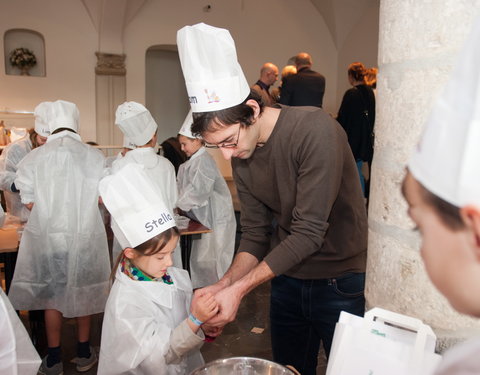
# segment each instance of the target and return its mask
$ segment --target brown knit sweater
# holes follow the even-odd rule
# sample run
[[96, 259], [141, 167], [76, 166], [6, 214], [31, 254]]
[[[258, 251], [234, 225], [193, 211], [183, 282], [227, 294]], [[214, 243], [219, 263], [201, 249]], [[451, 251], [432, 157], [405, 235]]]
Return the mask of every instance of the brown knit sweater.
[[280, 115], [268, 140], [262, 148], [257, 148], [252, 156], [247, 160], [236, 159], [231, 162], [241, 204], [241, 215], [242, 235], [239, 251], [247, 252], [266, 262], [276, 275], [282, 274], [301, 279], [320, 279], [340, 276], [348, 272], [365, 272], [367, 240], [367, 226], [366, 211], [359, 181], [358, 173], [346, 135], [340, 125], [321, 109], [313, 107], [281, 107]]

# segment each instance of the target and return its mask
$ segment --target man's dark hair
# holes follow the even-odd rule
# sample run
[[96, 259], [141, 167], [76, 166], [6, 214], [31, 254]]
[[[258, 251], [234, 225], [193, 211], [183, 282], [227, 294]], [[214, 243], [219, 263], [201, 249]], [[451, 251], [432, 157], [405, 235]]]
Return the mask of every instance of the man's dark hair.
[[201, 135], [208, 131], [213, 131], [223, 126], [227, 126], [239, 123], [244, 126], [250, 126], [253, 122], [254, 111], [250, 106], [245, 103], [249, 100], [254, 100], [260, 105], [260, 113], [262, 113], [265, 106], [259, 94], [252, 89], [249, 95], [241, 104], [225, 109], [216, 111], [197, 113], [193, 113], [193, 123], [191, 129], [193, 135]]

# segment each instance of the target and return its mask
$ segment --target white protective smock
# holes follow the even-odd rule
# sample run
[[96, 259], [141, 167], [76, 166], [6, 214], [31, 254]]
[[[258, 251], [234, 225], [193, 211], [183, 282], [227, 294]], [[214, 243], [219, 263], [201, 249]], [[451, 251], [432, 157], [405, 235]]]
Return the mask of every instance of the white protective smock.
[[[134, 163], [144, 166], [146, 173], [154, 184], [159, 187], [160, 191], [164, 194], [163, 199], [169, 211], [173, 212], [178, 195], [177, 190], [175, 171], [174, 167], [170, 161], [164, 157], [156, 154], [152, 147], [147, 147], [143, 148], [137, 148], [126, 153], [125, 156], [114, 161], [111, 170], [113, 174], [127, 164]], [[174, 266], [182, 269], [181, 254], [180, 247], [177, 245], [173, 258]], [[117, 260], [119, 248], [117, 247], [112, 250], [112, 257], [114, 261]]]
[[27, 222], [30, 212], [22, 203], [18, 192], [12, 192], [11, 187], [16, 177], [17, 167], [19, 163], [32, 149], [32, 144], [28, 134], [27, 136], [9, 144], [3, 151], [0, 157], [0, 190], [3, 190], [6, 204], [6, 209], [10, 214], [19, 218], [23, 222]]
[[0, 375], [36, 375], [41, 362], [39, 355], [34, 347], [24, 326], [2, 289], [0, 287]]
[[480, 351], [480, 339], [476, 337], [456, 345], [445, 352], [439, 365], [436, 369], [433, 375], [469, 375], [480, 374], [480, 365], [479, 361]]
[[235, 241], [236, 223], [232, 200], [230, 191], [214, 160], [202, 146], [187, 162], [179, 166], [178, 179], [179, 198], [176, 205], [181, 209], [205, 226], [213, 230], [212, 233], [201, 234], [201, 238], [193, 241], [190, 264], [192, 283], [194, 288], [210, 285], [218, 281], [224, 274], [230, 265], [233, 257]]
[[17, 310], [31, 310], [54, 309], [62, 312], [65, 317], [77, 317], [103, 312], [108, 293], [110, 266], [106, 235], [98, 204], [98, 184], [103, 175], [104, 157], [101, 152], [81, 142], [80, 136], [67, 130], [49, 137], [46, 144], [34, 150], [19, 164], [15, 184], [20, 190], [23, 203], [34, 202], [29, 220], [24, 229], [9, 297], [12, 304]]
[[143, 281], [133, 280], [121, 272], [119, 267], [116, 274], [116, 279], [111, 290], [106, 306], [103, 323], [98, 371], [99, 375], [139, 374], [146, 375], [181, 375], [188, 374], [204, 362], [199, 349], [203, 345], [204, 336], [201, 330], [194, 334], [185, 321], [188, 315], [192, 292], [192, 286], [187, 272], [174, 267], [168, 268], [168, 273], [174, 282], [171, 286], [161, 281]]

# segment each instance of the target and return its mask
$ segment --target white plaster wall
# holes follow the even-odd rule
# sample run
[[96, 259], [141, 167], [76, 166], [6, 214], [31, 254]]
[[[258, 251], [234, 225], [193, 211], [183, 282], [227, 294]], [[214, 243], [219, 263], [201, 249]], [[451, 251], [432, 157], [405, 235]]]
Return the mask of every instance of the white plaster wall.
[[22, 28], [35, 30], [44, 36], [46, 51], [46, 77], [29, 77], [5, 74], [4, 59], [0, 59], [0, 111], [32, 111], [39, 102], [63, 99], [76, 103], [80, 111], [80, 133], [85, 141], [96, 139], [95, 110], [95, 78], [94, 69], [96, 61], [95, 53], [98, 42], [98, 36], [81, 1], [35, 0], [0, 0], [0, 51], [3, 51], [3, 36], [6, 31], [13, 28]]
[[419, 253], [420, 239], [406, 213], [406, 204], [401, 196], [400, 189], [407, 161], [418, 140], [433, 101], [447, 80], [456, 54], [463, 42], [475, 16], [480, 13], [480, 1], [408, 1], [382, 0], [380, 12], [379, 65], [380, 73], [377, 89], [377, 114], [375, 152], [373, 166], [369, 213], [369, 235], [366, 296], [368, 307], [379, 306], [419, 318], [434, 328], [439, 338], [439, 347], [443, 348], [480, 330], [479, 321], [456, 314], [446, 300], [434, 289], [425, 272]]
[[[266, 61], [270, 61], [282, 68], [290, 57], [301, 51], [309, 51], [314, 61], [314, 69], [323, 73], [327, 79], [327, 90], [324, 102], [325, 108], [331, 112], [336, 106], [337, 52], [323, 19], [309, 0], [264, 0], [260, 1], [250, 0], [214, 0], [207, 2], [199, 2], [191, 0], [178, 0], [171, 2], [160, 0], [146, 2], [125, 30], [124, 44], [127, 57], [127, 99], [145, 102], [145, 52], [150, 46], [176, 44], [176, 31], [184, 26], [202, 22], [229, 29], [236, 44], [238, 57], [248, 81], [253, 84], [258, 78], [261, 65]], [[212, 5], [211, 12], [204, 12], [203, 8], [207, 3]]]

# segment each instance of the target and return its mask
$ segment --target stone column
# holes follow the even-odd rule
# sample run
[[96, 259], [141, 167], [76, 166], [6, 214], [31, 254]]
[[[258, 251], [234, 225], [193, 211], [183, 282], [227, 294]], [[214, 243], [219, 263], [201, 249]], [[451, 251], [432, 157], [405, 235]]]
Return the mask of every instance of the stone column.
[[407, 208], [400, 191], [406, 164], [419, 138], [433, 102], [447, 80], [457, 53], [470, 29], [476, 15], [480, 13], [480, 1], [468, 1], [446, 0], [442, 1], [382, 0], [380, 10], [379, 35], [379, 75], [378, 79], [375, 153], [373, 162], [369, 214], [369, 234], [366, 296], [368, 308], [377, 306], [415, 317], [432, 326], [438, 336], [438, 349], [442, 350], [458, 341], [478, 332], [480, 327], [479, 321], [457, 314], [449, 305], [445, 298], [436, 291], [427, 276], [419, 253], [420, 239], [406, 213]]
[[[95, 69], [96, 77], [96, 111], [97, 133], [97, 143], [104, 145], [123, 145], [123, 135], [115, 124], [115, 112], [117, 107], [126, 100], [126, 78], [125, 55], [113, 54], [109, 54], [97, 52], [97, 64]], [[118, 150], [114, 150], [111, 154], [118, 152]]]

